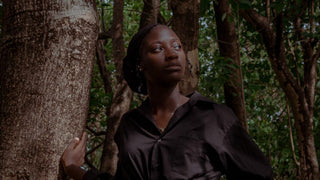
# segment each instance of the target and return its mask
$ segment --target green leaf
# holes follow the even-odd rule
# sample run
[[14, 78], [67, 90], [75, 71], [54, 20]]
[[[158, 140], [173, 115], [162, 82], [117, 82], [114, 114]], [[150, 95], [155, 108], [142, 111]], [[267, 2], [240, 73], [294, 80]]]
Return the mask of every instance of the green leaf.
[[102, 3], [101, 6], [111, 6], [111, 4], [109, 3]]
[[226, 17], [227, 13], [224, 13], [222, 16], [221, 20], [224, 21]]
[[206, 12], [210, 7], [210, 1], [208, 0], [201, 0], [200, 5], [200, 16], [204, 16], [204, 15]]
[[249, 9], [251, 5], [251, 2], [247, 0], [239, 0], [239, 8], [242, 9]]
[[241, 4], [245, 4], [250, 6], [251, 2], [248, 0], [239, 0], [240, 5]]

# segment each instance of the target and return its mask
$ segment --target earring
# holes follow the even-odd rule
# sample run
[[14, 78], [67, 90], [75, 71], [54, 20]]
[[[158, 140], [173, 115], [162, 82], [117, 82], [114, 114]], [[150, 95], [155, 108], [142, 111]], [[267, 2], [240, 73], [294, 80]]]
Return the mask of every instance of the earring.
[[143, 79], [142, 81], [143, 78], [142, 77], [143, 75], [141, 71], [141, 66], [137, 66], [138, 71], [137, 72], [136, 76], [137, 80], [136, 78], [137, 82], [137, 92], [138, 92], [142, 93], [142, 89], [143, 83], [142, 84]]
[[142, 68], [141, 65], [138, 65], [137, 68], [139, 72], [142, 72]]

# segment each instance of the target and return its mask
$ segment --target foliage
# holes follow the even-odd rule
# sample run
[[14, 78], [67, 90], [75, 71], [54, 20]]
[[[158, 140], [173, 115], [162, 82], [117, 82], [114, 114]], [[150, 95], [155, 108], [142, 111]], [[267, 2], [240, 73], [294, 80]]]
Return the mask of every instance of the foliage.
[[225, 75], [228, 70], [227, 65], [228, 64], [223, 57], [220, 57], [217, 41], [217, 37], [216, 26], [213, 22], [214, 17], [213, 2], [207, 1], [201, 1], [201, 15], [199, 25], [200, 23], [199, 36], [199, 59], [200, 69], [199, 84], [198, 91], [204, 95], [213, 99], [218, 102], [224, 102], [223, 85], [225, 83], [226, 79]]
[[[264, 153], [270, 160], [275, 173], [276, 178], [281, 177], [293, 178], [295, 173], [295, 165], [292, 156], [288, 126], [288, 119], [286, 111], [286, 102], [283, 94], [278, 84], [267, 58], [267, 55], [263, 47], [259, 42], [261, 40], [257, 33], [250, 27], [246, 26], [242, 20], [233, 18], [232, 22], [241, 23], [238, 30], [239, 36], [239, 42], [241, 49], [241, 68], [243, 75], [248, 124], [249, 128], [249, 132], [251, 136], [259, 146]], [[217, 42], [217, 37], [215, 23], [211, 22], [214, 17], [214, 13], [212, 3], [210, 8], [206, 9], [206, 12], [202, 12], [203, 16], [200, 19], [199, 53], [201, 68], [199, 87], [200, 92], [220, 103], [224, 102], [223, 85], [226, 81], [229, 72], [228, 63], [224, 58], [220, 57]], [[236, 14], [234, 17], [237, 18]]]
[[[110, 108], [112, 99], [112, 93], [105, 93], [102, 79], [100, 75], [99, 69], [96, 63], [94, 66], [90, 97], [90, 102], [88, 115], [87, 126], [91, 129], [96, 132], [104, 132], [107, 128], [107, 121], [108, 117], [106, 113], [108, 108]], [[97, 146], [103, 142], [104, 137], [100, 136], [96, 136], [89, 131], [88, 138], [89, 139], [87, 144], [88, 150], [89, 150]], [[88, 158], [96, 168], [100, 166], [100, 159], [102, 152], [102, 148], [101, 147], [92, 153], [88, 154]], [[111, 72], [114, 67], [108, 67]]]
[[[264, 100], [264, 102], [269, 102], [275, 109], [274, 110], [266, 108], [268, 111], [264, 112], [271, 116], [273, 111], [279, 117], [281, 117], [276, 123], [266, 124], [268, 128], [271, 128], [270, 133], [275, 135], [271, 136], [272, 148], [271, 160], [275, 173], [276, 178], [295, 179], [296, 169], [296, 165], [293, 159], [293, 153], [290, 144], [288, 121], [292, 119], [292, 114], [287, 113], [283, 114], [278, 112], [286, 110], [286, 100], [279, 86], [275, 81], [273, 86], [278, 88], [278, 92], [281, 92], [281, 94], [269, 97], [268, 101]], [[297, 12], [296, 7], [289, 3], [282, 1], [278, 1], [271, 4], [271, 6], [278, 13], [283, 14], [283, 27], [284, 37], [288, 38], [284, 40], [287, 51], [287, 62], [292, 74], [303, 84], [303, 51], [300, 45], [299, 40], [294, 33], [293, 21]], [[261, 47], [262, 42], [260, 38], [252, 39], [254, 37], [259, 37], [256, 32], [252, 31], [252, 27], [244, 23], [244, 27], [247, 31], [240, 34], [245, 36], [239, 40], [246, 40], [248, 41], [241, 46], [244, 47], [249, 43], [255, 43], [254, 46], [261, 46], [259, 47], [254, 47], [251, 57], [257, 57], [260, 62], [259, 53], [255, 51], [258, 50], [261, 52], [265, 51], [263, 47]], [[266, 69], [264, 68], [258, 72], [259, 77], [267, 75], [265, 78], [261, 78], [258, 82], [262, 83], [263, 82], [270, 84], [270, 82], [263, 81], [268, 78], [267, 72], [275, 78], [274, 72], [270, 72], [270, 67]], [[253, 8], [263, 16], [266, 12], [264, 3], [251, 3]], [[258, 132], [259, 137], [255, 138], [258, 142], [263, 147], [268, 145], [268, 141], [262, 140], [264, 141], [259, 140], [260, 132]], [[294, 126], [292, 129], [295, 144], [296, 156], [297, 154], [297, 143]], [[310, 16], [304, 16], [307, 18], [302, 18], [303, 26], [307, 26]], [[319, 149], [319, 145], [317, 142], [319, 129], [314, 131], [315, 133], [316, 145], [316, 149]], [[318, 123], [319, 120], [315, 115], [314, 122]], [[257, 125], [251, 126], [249, 120], [249, 127], [257, 127]], [[253, 99], [246, 97], [246, 101], [247, 101]], [[255, 92], [262, 92], [266, 90], [259, 90]], [[258, 124], [256, 120], [254, 124]], [[253, 32], [255, 35], [251, 36]], [[274, 119], [275, 116], [269, 120]], [[274, 22], [274, 19], [270, 20]]]

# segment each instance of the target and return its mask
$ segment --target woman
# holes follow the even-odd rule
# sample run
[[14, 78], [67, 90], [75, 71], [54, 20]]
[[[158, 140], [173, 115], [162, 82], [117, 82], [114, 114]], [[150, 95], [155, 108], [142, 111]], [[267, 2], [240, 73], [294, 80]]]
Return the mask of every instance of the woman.
[[[139, 93], [148, 94], [148, 98], [139, 108], [129, 111], [123, 116], [115, 137], [119, 152], [119, 159], [116, 176], [112, 178], [121, 180], [132, 179], [208, 179], [212, 180], [219, 179], [224, 174], [230, 179], [272, 179], [272, 170], [267, 160], [257, 146], [243, 129], [231, 110], [225, 106], [217, 104], [196, 92], [187, 97], [180, 94], [178, 83], [183, 77], [187, 60], [180, 41], [176, 34], [169, 27], [162, 25], [150, 25], [139, 31], [130, 42], [123, 66], [124, 76], [132, 90]], [[70, 144], [64, 153], [62, 159], [66, 173], [77, 179], [108, 179], [112, 176], [91, 171], [87, 172], [80, 169], [85, 151], [86, 134], [80, 140], [75, 140]]]

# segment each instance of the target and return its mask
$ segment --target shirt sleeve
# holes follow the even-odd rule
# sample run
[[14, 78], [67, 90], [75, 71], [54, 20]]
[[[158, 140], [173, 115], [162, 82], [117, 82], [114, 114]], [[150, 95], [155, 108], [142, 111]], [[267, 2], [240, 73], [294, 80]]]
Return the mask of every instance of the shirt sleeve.
[[228, 179], [232, 180], [235, 179], [244, 179], [251, 180], [249, 179], [260, 180], [267, 180], [272, 179], [273, 174], [271, 166], [266, 158], [259, 148], [247, 133], [241, 126], [236, 117], [234, 117], [236, 120], [234, 124], [229, 128], [224, 137], [222, 143], [222, 147], [220, 150], [219, 155], [223, 168]]

